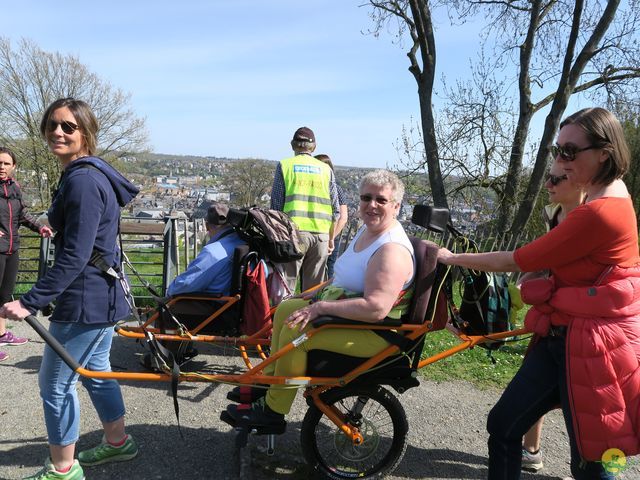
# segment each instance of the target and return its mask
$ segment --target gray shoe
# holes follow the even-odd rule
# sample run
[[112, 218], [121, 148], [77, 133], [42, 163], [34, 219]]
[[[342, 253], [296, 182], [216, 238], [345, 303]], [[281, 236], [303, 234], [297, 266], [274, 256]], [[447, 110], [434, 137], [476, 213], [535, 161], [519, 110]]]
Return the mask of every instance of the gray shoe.
[[522, 451], [522, 470], [536, 472], [543, 468], [543, 464], [541, 455], [540, 451], [534, 454], [523, 448]]

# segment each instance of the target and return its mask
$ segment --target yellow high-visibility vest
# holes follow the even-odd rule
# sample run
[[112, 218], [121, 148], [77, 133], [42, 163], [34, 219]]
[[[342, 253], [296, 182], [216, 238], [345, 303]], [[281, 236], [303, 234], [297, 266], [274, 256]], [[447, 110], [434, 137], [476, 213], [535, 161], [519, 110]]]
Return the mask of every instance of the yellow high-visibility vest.
[[324, 163], [309, 155], [299, 155], [281, 161], [281, 167], [285, 188], [285, 201], [283, 211], [287, 213], [300, 230], [316, 233], [329, 233], [333, 218], [333, 211], [330, 193], [331, 169]]

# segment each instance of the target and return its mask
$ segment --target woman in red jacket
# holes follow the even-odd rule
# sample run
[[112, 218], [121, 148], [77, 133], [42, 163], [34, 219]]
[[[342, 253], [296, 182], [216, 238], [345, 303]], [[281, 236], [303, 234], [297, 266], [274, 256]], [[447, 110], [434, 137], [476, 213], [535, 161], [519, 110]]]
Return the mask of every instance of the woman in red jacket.
[[[543, 217], [548, 231], [555, 227], [565, 219], [569, 212], [583, 203], [584, 193], [581, 187], [569, 181], [564, 171], [562, 162], [554, 161], [551, 166], [545, 180], [544, 186], [547, 190], [548, 196], [551, 203], [544, 208]], [[540, 452], [543, 417], [525, 434], [523, 439], [522, 458], [522, 470], [535, 472], [543, 468], [542, 456]], [[548, 270], [540, 272], [528, 272], [521, 276], [518, 282], [518, 286], [528, 280], [548, 276]], [[538, 337], [533, 337], [530, 343], [530, 348], [538, 341]]]
[[525, 326], [542, 337], [525, 358], [520, 369], [490, 413], [487, 422], [489, 434], [489, 479], [519, 479], [521, 464], [521, 438], [534, 422], [557, 404], [562, 406], [571, 449], [571, 471], [576, 480], [612, 478], [620, 471], [605, 462], [613, 448], [629, 456], [640, 452], [640, 306], [640, 262], [637, 225], [633, 204], [622, 178], [629, 168], [631, 159], [621, 125], [614, 115], [600, 107], [577, 111], [561, 123], [557, 143], [550, 150], [571, 182], [582, 186], [586, 193], [585, 202], [570, 212], [562, 223], [540, 238], [516, 250], [473, 254], [455, 254], [442, 247], [437, 256], [442, 263], [489, 271], [534, 271], [550, 269], [551, 279], [539, 279], [524, 283], [522, 287], [523, 300], [534, 305], [527, 314]]
[[[0, 307], [11, 299], [16, 281], [19, 260], [18, 256], [19, 240], [18, 228], [23, 225], [45, 237], [51, 236], [52, 232], [49, 227], [40, 225], [26, 214], [22, 200], [21, 191], [18, 184], [12, 177], [16, 167], [16, 156], [10, 149], [0, 146]], [[6, 319], [0, 316], [0, 346], [8, 345], [13, 346], [22, 345], [26, 343], [28, 339], [15, 336], [12, 332], [6, 329]], [[6, 360], [9, 356], [4, 352], [0, 351], [0, 361]]]

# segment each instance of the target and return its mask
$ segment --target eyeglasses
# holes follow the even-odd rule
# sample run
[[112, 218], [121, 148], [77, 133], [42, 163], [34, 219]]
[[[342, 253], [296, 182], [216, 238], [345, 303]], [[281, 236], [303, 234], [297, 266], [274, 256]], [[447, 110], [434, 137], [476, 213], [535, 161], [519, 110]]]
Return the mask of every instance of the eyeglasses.
[[558, 176], [548, 173], [547, 175], [546, 173], [545, 181], [547, 181], [551, 183], [551, 185], [556, 186], [562, 182], [563, 181], [568, 179], [567, 175], [566, 174]]
[[556, 144], [549, 146], [549, 150], [552, 156], [556, 159], [559, 155], [563, 161], [573, 161], [576, 159], [576, 155], [579, 153], [587, 150], [601, 148], [595, 145], [591, 145], [583, 148], [579, 148], [573, 145], [567, 145], [561, 146]]
[[391, 200], [384, 197], [377, 196], [375, 197], [371, 195], [367, 194], [361, 194], [359, 197], [361, 202], [366, 203], [370, 203], [368, 202], [374, 201], [379, 205], [383, 206], [389, 203]]
[[70, 135], [80, 128], [77, 124], [69, 121], [56, 122], [50, 119], [47, 125], [47, 132], [53, 132], [57, 130], [58, 126], [60, 126], [64, 134]]

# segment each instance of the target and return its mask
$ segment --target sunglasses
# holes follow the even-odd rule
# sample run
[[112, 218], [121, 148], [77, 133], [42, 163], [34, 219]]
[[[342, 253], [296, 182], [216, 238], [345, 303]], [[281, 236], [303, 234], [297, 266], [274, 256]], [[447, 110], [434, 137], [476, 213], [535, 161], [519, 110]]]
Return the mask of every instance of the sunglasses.
[[77, 124], [69, 121], [56, 122], [50, 119], [47, 125], [47, 132], [53, 132], [57, 130], [58, 126], [60, 126], [64, 134], [70, 135], [80, 128]]
[[377, 196], [377, 197], [367, 194], [361, 194], [359, 197], [361, 202], [366, 203], [370, 203], [368, 202], [374, 201], [379, 205], [384, 205], [388, 204], [391, 200], [384, 197]]
[[551, 185], [556, 186], [568, 178], [566, 174], [557, 176], [549, 173], [547, 175], [546, 173], [545, 181], [547, 181], [551, 183]]
[[571, 145], [567, 145], [561, 146], [556, 144], [549, 147], [549, 151], [554, 158], [560, 157], [563, 161], [573, 161], [576, 159], [576, 155], [579, 153], [587, 150], [600, 148], [600, 147], [593, 145], [588, 146], [583, 148], [579, 148], [575, 146]]

